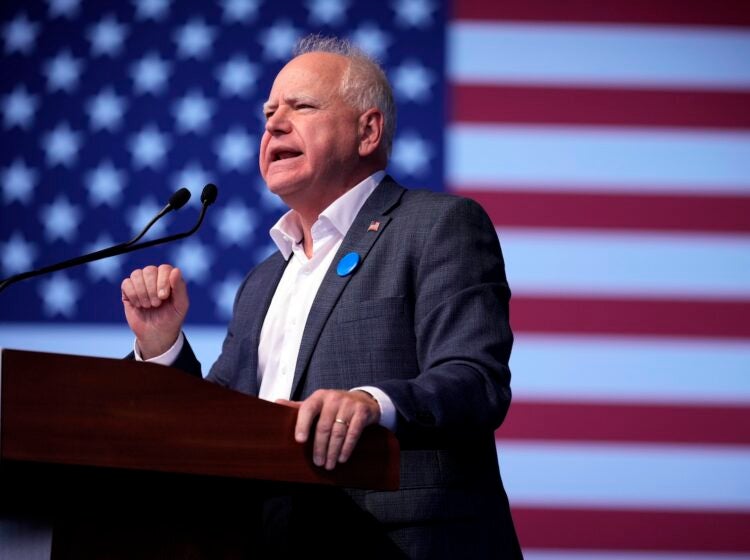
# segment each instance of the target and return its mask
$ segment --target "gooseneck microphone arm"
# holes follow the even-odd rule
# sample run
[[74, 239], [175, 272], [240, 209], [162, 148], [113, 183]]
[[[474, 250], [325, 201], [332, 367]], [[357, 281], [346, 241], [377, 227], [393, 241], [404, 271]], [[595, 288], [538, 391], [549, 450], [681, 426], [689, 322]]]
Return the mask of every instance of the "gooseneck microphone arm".
[[215, 185], [211, 184], [207, 184], [204, 188], [201, 197], [202, 207], [197, 221], [193, 227], [188, 231], [136, 244], [121, 247], [114, 255], [124, 254], [181, 239], [188, 237], [197, 231], [202, 224], [208, 207], [215, 202], [218, 193]]
[[169, 212], [182, 208], [190, 198], [191, 194], [189, 190], [183, 187], [174, 193], [170, 198], [168, 202], [150, 221], [142, 230], [141, 232], [129, 241], [121, 245], [129, 246], [134, 244], [142, 238], [156, 222]]
[[189, 231], [141, 243], [137, 243], [156, 221], [172, 210], [176, 210], [183, 206], [190, 197], [190, 193], [185, 189], [180, 189], [171, 197], [169, 202], [147, 225], [139, 234], [128, 242], [122, 243], [84, 255], [63, 261], [38, 269], [15, 275], [0, 281], [0, 292], [12, 284], [30, 278], [77, 266], [98, 260], [119, 255], [169, 242], [187, 237], [196, 232], [203, 222], [207, 209], [217, 198], [217, 189], [214, 184], [209, 184], [204, 187], [201, 197], [202, 207], [197, 223]]

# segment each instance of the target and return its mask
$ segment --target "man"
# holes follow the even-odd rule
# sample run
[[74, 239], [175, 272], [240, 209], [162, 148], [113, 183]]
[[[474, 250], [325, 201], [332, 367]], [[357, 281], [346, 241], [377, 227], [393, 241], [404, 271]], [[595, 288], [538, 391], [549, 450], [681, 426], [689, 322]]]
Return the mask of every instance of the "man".
[[[264, 108], [266, 123], [260, 151], [260, 170], [267, 184], [291, 209], [270, 231], [279, 251], [252, 270], [240, 287], [222, 353], [206, 378], [221, 385], [299, 408], [295, 437], [301, 443], [313, 437], [313, 462], [329, 470], [350, 457], [364, 428], [377, 422], [396, 432], [401, 444], [401, 490], [394, 492], [348, 491], [354, 503], [378, 521], [390, 539], [410, 557], [431, 558], [461, 556], [517, 558], [520, 553], [498, 469], [493, 432], [503, 420], [510, 401], [508, 360], [513, 340], [508, 321], [509, 292], [497, 237], [491, 222], [477, 204], [457, 197], [404, 189], [384, 174], [395, 127], [395, 108], [389, 84], [378, 65], [344, 41], [312, 37], [302, 41], [296, 56], [278, 74]], [[136, 335], [136, 355], [199, 373], [201, 368], [180, 331], [188, 306], [186, 287], [178, 269], [165, 265], [135, 271], [121, 284], [127, 321]]]

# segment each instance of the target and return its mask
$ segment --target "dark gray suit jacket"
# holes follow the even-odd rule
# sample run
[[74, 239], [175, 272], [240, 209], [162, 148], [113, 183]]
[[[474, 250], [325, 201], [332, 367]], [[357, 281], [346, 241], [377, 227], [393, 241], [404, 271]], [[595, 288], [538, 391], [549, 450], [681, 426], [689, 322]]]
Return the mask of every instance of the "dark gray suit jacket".
[[[520, 557], [520, 552], [498, 470], [494, 431], [504, 419], [511, 399], [508, 362], [512, 344], [508, 313], [509, 291], [496, 232], [485, 212], [474, 201], [432, 192], [405, 190], [387, 176], [370, 196], [355, 219], [319, 289], [305, 327], [294, 378], [292, 399], [300, 401], [319, 388], [348, 389], [366, 384], [379, 387], [391, 397], [398, 413], [397, 435], [401, 444], [401, 490], [394, 492], [350, 491], [353, 500], [387, 527], [393, 540], [413, 557]], [[257, 373], [258, 345], [264, 318], [286, 263], [278, 251], [249, 273], [238, 291], [233, 317], [220, 355], [207, 379], [253, 396], [258, 394]], [[351, 276], [338, 277], [335, 265], [348, 252], [358, 252], [362, 261]], [[187, 344], [176, 365], [195, 372], [199, 367]], [[367, 231], [372, 220], [380, 223], [377, 231]]]

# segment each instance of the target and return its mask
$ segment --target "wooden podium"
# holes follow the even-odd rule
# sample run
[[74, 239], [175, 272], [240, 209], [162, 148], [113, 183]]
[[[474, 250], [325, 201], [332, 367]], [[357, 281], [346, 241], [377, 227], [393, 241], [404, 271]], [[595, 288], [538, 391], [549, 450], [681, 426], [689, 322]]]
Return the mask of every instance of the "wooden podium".
[[[261, 495], [284, 494], [278, 488], [335, 486], [374, 489], [397, 489], [399, 484], [399, 446], [392, 433], [379, 427], [368, 428], [350, 460], [329, 472], [313, 465], [310, 444], [300, 446], [292, 437], [297, 411], [229, 390], [168, 367], [129, 361], [2, 349], [0, 357], [0, 521], [0, 541], [18, 537], [22, 541], [42, 540], [43, 528], [54, 525], [56, 541], [60, 525], [68, 525], [66, 544], [51, 546], [53, 558], [87, 556], [66, 545], [76, 538], [90, 539], [100, 551], [108, 538], [125, 539], [122, 533], [109, 532], [112, 525], [127, 524], [128, 543], [140, 521], [149, 526], [136, 532], [157, 558], [164, 538], [171, 546], [187, 536], [194, 536], [196, 526], [208, 531], [205, 541], [227, 536], [210, 533], [235, 518], [224, 513]], [[85, 522], [70, 524], [72, 511], [86, 511]], [[119, 558], [127, 555], [91, 553], [89, 557]], [[35, 552], [19, 552], [18, 558], [40, 558]], [[207, 556], [234, 557], [214, 550]], [[203, 557], [186, 551], [185, 557]]]

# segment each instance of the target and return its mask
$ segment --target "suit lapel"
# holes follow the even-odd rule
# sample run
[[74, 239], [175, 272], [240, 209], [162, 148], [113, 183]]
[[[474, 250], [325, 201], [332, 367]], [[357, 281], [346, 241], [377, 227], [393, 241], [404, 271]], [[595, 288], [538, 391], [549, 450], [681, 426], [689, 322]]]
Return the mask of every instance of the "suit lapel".
[[[394, 182], [390, 177], [386, 176], [365, 203], [352, 224], [323, 279], [312, 305], [305, 327], [297, 360], [291, 394], [293, 399], [305, 373], [314, 350], [323, 329], [342, 292], [354, 274], [358, 274], [365, 265], [368, 253], [391, 219], [387, 214], [399, 201], [405, 190]], [[357, 270], [352, 274], [342, 277], [338, 276], [336, 269], [341, 258], [351, 252], [356, 252], [361, 259]], [[368, 227], [374, 221], [379, 222], [378, 227], [372, 230]]]

